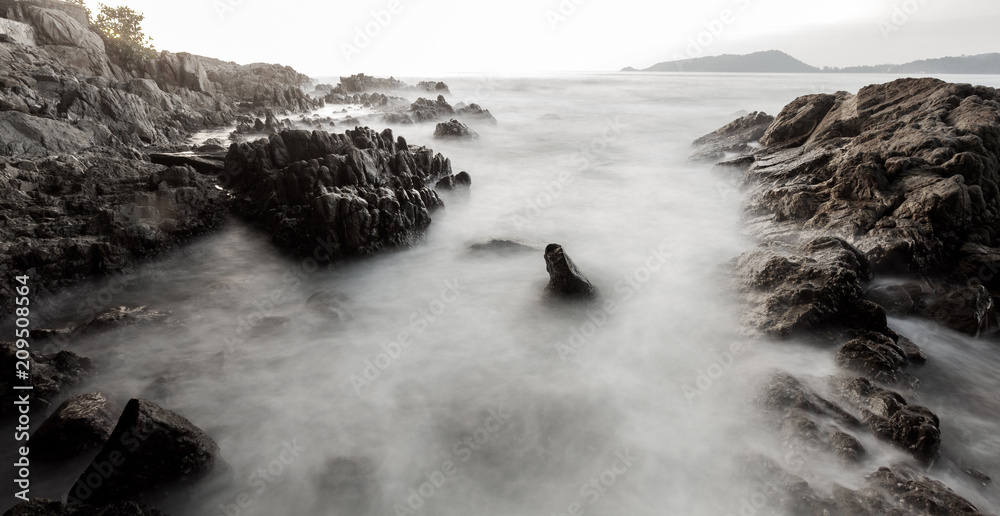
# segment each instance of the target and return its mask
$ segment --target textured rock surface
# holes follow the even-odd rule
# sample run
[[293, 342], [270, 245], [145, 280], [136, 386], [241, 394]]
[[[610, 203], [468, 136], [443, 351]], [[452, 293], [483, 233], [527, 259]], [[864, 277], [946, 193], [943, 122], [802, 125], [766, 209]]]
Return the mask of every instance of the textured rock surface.
[[762, 112], [753, 112], [738, 119], [717, 130], [694, 141], [694, 144], [698, 149], [691, 159], [717, 161], [723, 159], [727, 153], [734, 153], [745, 154], [752, 150], [750, 144], [759, 141], [769, 126], [774, 121], [774, 117]]
[[[219, 448], [212, 438], [181, 416], [145, 400], [136, 398], [129, 401], [109, 438], [95, 459], [81, 475], [68, 494], [70, 502], [100, 505], [126, 501], [141, 501], [177, 493], [215, 471], [225, 470], [229, 467], [219, 458]], [[103, 480], [97, 482], [87, 480], [92, 474]]]
[[560, 245], [556, 244], [550, 244], [545, 248], [544, 257], [547, 271], [550, 275], [550, 279], [545, 289], [545, 293], [550, 296], [573, 299], [583, 299], [592, 298], [598, 296], [598, 290], [590, 282], [577, 268], [573, 262]]
[[31, 438], [33, 456], [49, 461], [60, 461], [70, 459], [82, 452], [99, 449], [112, 434], [120, 410], [101, 393], [89, 393], [73, 397], [61, 404], [38, 428]]
[[237, 191], [242, 212], [262, 225], [278, 245], [324, 261], [369, 255], [383, 249], [408, 244], [419, 238], [431, 222], [430, 213], [443, 204], [432, 187], [436, 179], [451, 173], [450, 160], [424, 147], [409, 147], [402, 138], [395, 140], [390, 129], [380, 133], [364, 128], [340, 134], [322, 132], [288, 131], [254, 142], [234, 145], [227, 156], [225, 182]]

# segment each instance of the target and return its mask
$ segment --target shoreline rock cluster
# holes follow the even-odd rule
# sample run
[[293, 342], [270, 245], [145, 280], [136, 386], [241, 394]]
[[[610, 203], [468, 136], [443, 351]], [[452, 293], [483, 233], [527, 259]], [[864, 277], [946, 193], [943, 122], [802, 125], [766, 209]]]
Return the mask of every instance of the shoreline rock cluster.
[[[825, 379], [794, 376], [794, 372], [777, 371], [764, 380], [756, 401], [763, 410], [762, 424], [774, 429], [782, 447], [809, 460], [831, 452], [863, 473], [858, 458], [866, 453], [855, 435], [865, 431], [910, 454], [912, 462], [889, 464], [866, 476], [867, 487], [860, 490], [837, 488], [832, 496], [815, 490], [802, 478], [767, 456], [748, 456], [747, 471], [759, 475], [780, 507], [795, 514], [981, 514], [970, 501], [946, 486], [919, 473], [949, 474], [981, 484], [989, 476], [940, 450], [949, 437], [932, 408], [911, 405], [900, 392], [919, 392], [919, 382], [905, 370], [935, 359], [889, 327], [886, 314], [922, 316], [970, 336], [992, 339], [996, 328], [995, 299], [1000, 291], [987, 275], [979, 274], [1000, 257], [1000, 225], [1000, 92], [990, 88], [941, 82], [935, 79], [903, 79], [849, 93], [810, 95], [794, 100], [773, 119], [761, 113], [752, 113], [697, 141], [696, 159], [718, 160], [739, 153], [720, 164], [722, 170], [740, 170], [745, 191], [744, 214], [746, 232], [761, 243], [732, 263], [736, 286], [746, 305], [744, 324], [757, 337], [802, 339], [824, 348], [843, 372]], [[890, 285], [870, 286], [875, 278], [886, 278]]]

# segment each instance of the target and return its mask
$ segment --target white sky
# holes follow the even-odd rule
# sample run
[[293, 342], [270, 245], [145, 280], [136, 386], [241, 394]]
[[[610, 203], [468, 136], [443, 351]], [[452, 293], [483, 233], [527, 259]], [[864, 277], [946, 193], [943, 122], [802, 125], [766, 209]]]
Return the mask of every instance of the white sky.
[[[364, 73], [382, 75], [413, 76], [473, 72], [613, 71], [629, 65], [639, 68], [700, 52], [687, 38], [709, 43], [701, 48], [701, 56], [779, 49], [814, 66], [841, 66], [906, 62], [924, 58], [1000, 51], [996, 29], [1000, 22], [1000, 3], [996, 0], [701, 0], [686, 1], [594, 0], [363, 0], [342, 1], [266, 0], [105, 0], [110, 5], [126, 5], [146, 15], [143, 27], [158, 50], [183, 51], [244, 63], [262, 61], [289, 65], [312, 76]], [[899, 26], [893, 24], [893, 5], [913, 12]], [[355, 45], [355, 36], [368, 25], [374, 35], [366, 45]], [[384, 27], [375, 25], [373, 12], [385, 11], [396, 6]], [[896, 29], [885, 38], [879, 22]], [[353, 45], [358, 50], [345, 57], [344, 45]], [[92, 10], [97, 11], [97, 0], [86, 0]], [[724, 10], [731, 11], [726, 23], [720, 20]]]

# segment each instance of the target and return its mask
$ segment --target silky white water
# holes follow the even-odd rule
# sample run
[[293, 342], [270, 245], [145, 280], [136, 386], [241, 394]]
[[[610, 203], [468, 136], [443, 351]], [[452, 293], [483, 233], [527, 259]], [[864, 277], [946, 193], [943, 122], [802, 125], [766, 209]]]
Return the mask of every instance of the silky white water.
[[[787, 453], [752, 422], [754, 387], [774, 367], [811, 378], [834, 374], [833, 352], [790, 342], [752, 344], [740, 337], [739, 310], [725, 275], [725, 262], [754, 245], [740, 234], [740, 196], [734, 174], [689, 161], [692, 140], [733, 120], [744, 110], [775, 113], [800, 94], [848, 90], [893, 79], [887, 76], [815, 75], [571, 74], [527, 77], [446, 78], [453, 93], [449, 102], [477, 102], [497, 116], [498, 126], [469, 122], [482, 138], [472, 143], [434, 141], [434, 124], [392, 127], [410, 143], [432, 147], [474, 178], [470, 196], [448, 196], [423, 240], [410, 247], [330, 269], [286, 256], [254, 228], [235, 222], [121, 278], [77, 288], [49, 302], [48, 319], [58, 323], [109, 306], [140, 304], [171, 312], [180, 325], [132, 328], [75, 342], [68, 349], [97, 360], [102, 374], [67, 395], [100, 390], [120, 401], [152, 394], [148, 387], [160, 374], [175, 374], [170, 390], [154, 401], [181, 414], [213, 436], [234, 473], [232, 485], [206, 487], [199, 501], [165, 503], [170, 514], [213, 515], [337, 514], [518, 515], [737, 515], [753, 493], [736, 464], [741, 454], [763, 453], [782, 463]], [[1000, 347], [963, 338], [916, 319], [891, 324], [927, 350], [932, 364], [911, 372], [925, 383], [910, 402], [927, 405], [941, 415], [946, 450], [1000, 476], [1000, 442], [997, 438]], [[541, 251], [522, 253], [471, 252], [468, 243], [491, 238], [511, 238], [538, 245], [559, 243], [602, 293], [602, 304], [587, 308], [553, 305], [540, 296], [548, 279]], [[884, 443], [855, 432], [870, 452], [862, 468], [843, 468], [834, 462], [787, 465], [826, 494], [835, 483], [860, 488], [863, 475], [904, 456]], [[354, 318], [345, 322], [326, 320], [305, 309], [305, 301], [317, 291], [339, 295]], [[37, 495], [57, 498], [64, 496], [83, 467], [40, 478]], [[941, 477], [987, 512], [1000, 509], [965, 478]], [[949, 80], [997, 86], [996, 77], [945, 77]], [[264, 317], [271, 330], [247, 328]]]

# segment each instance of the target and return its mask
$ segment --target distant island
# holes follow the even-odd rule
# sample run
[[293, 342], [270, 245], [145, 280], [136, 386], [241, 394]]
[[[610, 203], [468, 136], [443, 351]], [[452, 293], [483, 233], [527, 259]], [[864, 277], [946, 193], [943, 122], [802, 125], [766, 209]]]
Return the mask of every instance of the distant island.
[[889, 64], [869, 66], [857, 66], [844, 68], [811, 66], [781, 51], [770, 50], [743, 55], [734, 55], [730, 54], [663, 62], [641, 70], [630, 67], [622, 68], [622, 72], [686, 72], [709, 73], [903, 73], [926, 74], [1000, 74], [1000, 53], [993, 53], [970, 56], [947, 57], [914, 61], [906, 64]]

